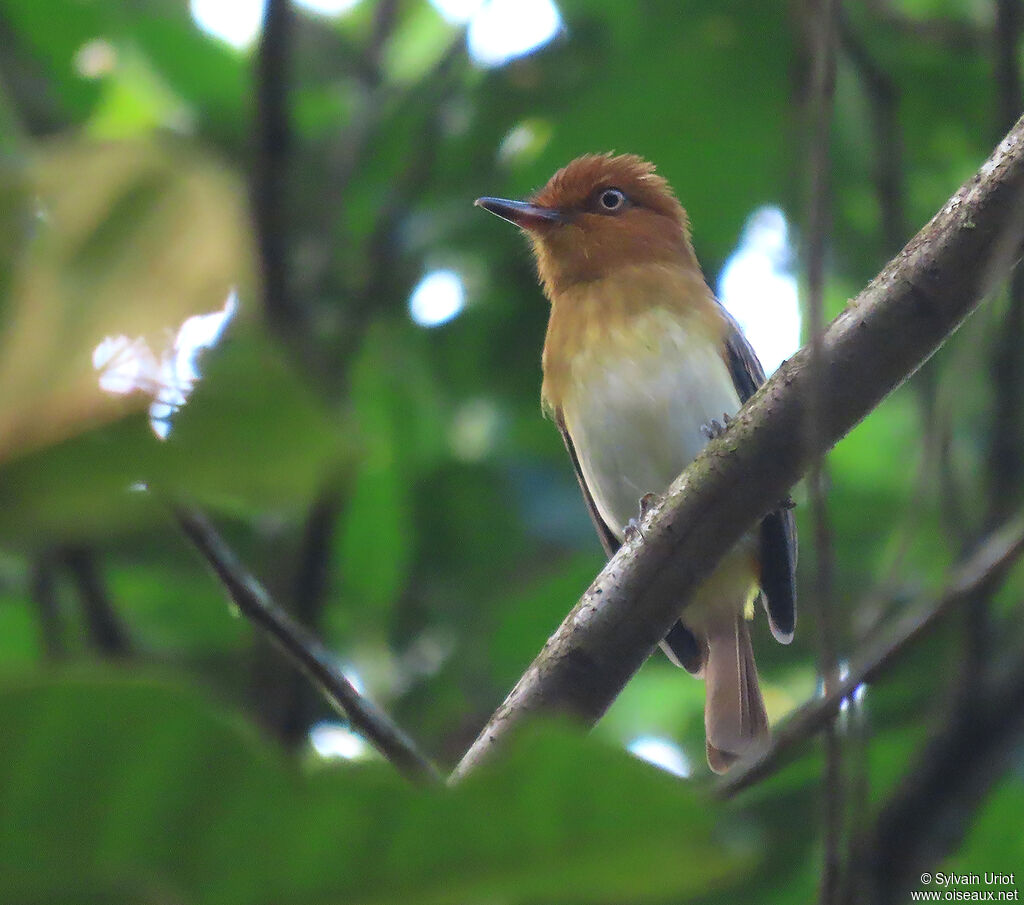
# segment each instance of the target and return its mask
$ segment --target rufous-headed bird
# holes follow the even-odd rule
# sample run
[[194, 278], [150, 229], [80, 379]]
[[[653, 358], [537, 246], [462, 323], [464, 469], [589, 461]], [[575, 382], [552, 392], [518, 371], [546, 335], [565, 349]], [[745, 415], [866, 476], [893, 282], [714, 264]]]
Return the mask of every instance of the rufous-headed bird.
[[[542, 404], [559, 428], [602, 543], [609, 557], [617, 550], [642, 497], [665, 490], [766, 378], [749, 342], [706, 284], [691, 242], [688, 216], [668, 185], [651, 164], [636, 156], [604, 154], [581, 156], [556, 173], [528, 202], [482, 197], [475, 204], [520, 227], [531, 240], [542, 288], [551, 305], [543, 357]], [[672, 661], [706, 680], [705, 724], [707, 761], [719, 773], [766, 738], [769, 729], [746, 624], [760, 595], [775, 639], [788, 644], [795, 628], [796, 533], [791, 511], [780, 505], [732, 550], [697, 592], [661, 645]]]

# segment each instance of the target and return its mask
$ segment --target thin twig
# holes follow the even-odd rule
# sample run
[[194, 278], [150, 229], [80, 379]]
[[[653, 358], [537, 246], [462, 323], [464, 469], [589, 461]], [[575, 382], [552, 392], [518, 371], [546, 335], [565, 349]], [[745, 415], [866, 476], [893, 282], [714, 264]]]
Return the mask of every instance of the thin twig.
[[[395, 232], [431, 183], [429, 177], [436, 162], [445, 103], [459, 84], [459, 65], [466, 57], [464, 36], [455, 36], [429, 72], [389, 105], [381, 97], [390, 90], [388, 85], [366, 86], [364, 111], [346, 131], [345, 139], [349, 147], [347, 162], [334, 168], [329, 189], [338, 205], [365, 157], [372, 153], [374, 141], [381, 127], [383, 111], [411, 122], [419, 121], [414, 149], [402, 170], [395, 175], [376, 213], [374, 223], [365, 242], [363, 277], [356, 285], [347, 286], [346, 327], [332, 351], [332, 360], [347, 360], [361, 340], [368, 320], [380, 312], [381, 299], [402, 298], [408, 289], [411, 274], [401, 266], [403, 243]], [[342, 391], [345, 376], [342, 372], [335, 382], [335, 392]]]
[[[990, 528], [1018, 509], [1024, 484], [1024, 471], [1020, 462], [1024, 438], [1024, 416], [1021, 411], [1024, 400], [1024, 368], [1019, 349], [1019, 337], [1024, 327], [1024, 271], [1018, 266], [1011, 276], [1006, 310], [1000, 320], [991, 352], [990, 367], [993, 390], [993, 413], [988, 460], [988, 495], [985, 525]], [[1005, 129], [1004, 120], [1015, 120], [1021, 105], [1021, 84], [1017, 54], [1022, 26], [1021, 0], [997, 0], [993, 34], [994, 76], [998, 131]], [[990, 601], [987, 595], [979, 594], [966, 606], [958, 706], [971, 708], [991, 647], [992, 623]]]
[[200, 513], [175, 505], [173, 514], [181, 530], [213, 570], [242, 614], [270, 637], [292, 662], [316, 684], [335, 708], [393, 764], [406, 776], [419, 782], [440, 780], [440, 774], [404, 732], [354, 688], [335, 663], [335, 659], [319, 640], [297, 623], [273, 601], [263, 586], [247, 572], [207, 520]]
[[[808, 360], [807, 445], [812, 450], [828, 450], [821, 437], [824, 432], [824, 412], [828, 403], [823, 356], [825, 257], [830, 217], [829, 177], [829, 138], [835, 75], [835, 34], [838, 0], [818, 0], [809, 6], [808, 24], [811, 64], [809, 168], [810, 176], [806, 245], [806, 281], [810, 339]], [[815, 608], [819, 669], [827, 690], [836, 678], [836, 642], [833, 621], [832, 585], [833, 557], [827, 503], [825, 451], [811, 454], [808, 477], [815, 545]]]
[[[897, 251], [906, 239], [905, 182], [903, 167], [903, 140], [899, 109], [899, 89], [891, 76], [874, 58], [845, 11], [841, 9], [838, 26], [841, 46], [855, 73], [869, 108], [873, 150], [875, 195], [881, 215], [882, 252], [888, 256]], [[886, 601], [917, 536], [920, 522], [927, 510], [925, 503], [941, 457], [941, 444], [946, 412], [942, 407], [934, 362], [927, 362], [913, 381], [920, 400], [925, 431], [919, 461], [905, 513], [905, 519], [887, 566], [871, 594], [864, 598], [854, 612], [857, 621], [853, 629], [872, 627], [882, 616], [881, 607]], [[857, 798], [851, 794], [851, 803]]]
[[36, 556], [32, 566], [30, 593], [37, 609], [43, 650], [48, 660], [63, 660], [67, 654], [64, 632], [56, 590], [54, 557], [51, 551], [46, 550]]
[[[332, 558], [332, 544], [340, 506], [340, 495], [336, 489], [330, 488], [319, 495], [310, 508], [306, 521], [297, 563], [293, 595], [293, 612], [297, 621], [315, 632], [318, 628], [327, 598]], [[297, 674], [293, 673], [284, 688], [280, 732], [286, 744], [294, 744], [306, 735], [313, 704], [311, 692]]]
[[868, 768], [868, 756], [870, 745], [870, 728], [868, 718], [862, 701], [856, 697], [848, 700], [845, 720], [839, 724], [843, 729], [844, 753], [847, 770], [847, 835], [846, 860], [847, 870], [838, 900], [841, 905], [857, 905], [865, 901], [860, 881], [862, 877], [856, 867], [863, 862], [863, 840], [872, 815], [870, 774]]
[[263, 30], [256, 58], [255, 156], [252, 183], [253, 207], [263, 284], [264, 309], [269, 323], [280, 338], [293, 339], [299, 335], [302, 311], [293, 301], [289, 290], [288, 269], [288, 225], [285, 201], [291, 138], [288, 103], [289, 67], [292, 14], [288, 0], [266, 0]]
[[[277, 585], [268, 580], [268, 591], [296, 622], [317, 636], [320, 632], [332, 563], [332, 541], [340, 500], [338, 480], [331, 478], [309, 507], [298, 543], [271, 544], [276, 549], [283, 547], [280, 557], [275, 560], [281, 567], [263, 566], [266, 573], [279, 579]], [[258, 633], [254, 639], [253, 700], [261, 722], [291, 750], [307, 742], [309, 727], [323, 706], [322, 697], [301, 672], [294, 669], [286, 659], [276, 656], [271, 639]], [[294, 534], [289, 528], [287, 536]]]
[[[1024, 268], [1017, 267], [1010, 281], [1008, 304], [997, 330], [991, 365], [994, 400], [990, 447], [988, 461], [990, 480], [987, 523], [997, 523], [1016, 508], [1024, 491], [1024, 468], [1021, 461], [1021, 452], [1024, 444], [1024, 361], [1021, 357], [1019, 339], [1024, 330]], [[1024, 102], [1018, 53], [1024, 22], [1021, 0], [997, 0], [994, 35], [994, 74], [998, 126], [1002, 130], [1006, 121], [1016, 119]]]
[[[822, 442], [825, 408], [828, 404], [823, 357], [825, 258], [830, 222], [830, 135], [836, 72], [837, 23], [840, 10], [839, 0], [809, 0], [806, 9], [807, 44], [810, 57], [809, 116], [810, 122], [808, 156], [809, 188], [806, 237], [806, 290], [810, 338], [807, 412], [807, 445], [812, 451], [808, 479], [815, 559], [814, 604], [818, 668], [826, 695], [838, 681], [837, 650], [833, 593], [834, 557], [827, 499], [827, 444]], [[845, 799], [842, 749], [834, 725], [829, 724], [823, 735], [825, 762], [822, 783], [823, 861], [818, 893], [821, 904], [836, 903], [844, 875], [842, 848]]]
[[128, 631], [111, 600], [97, 564], [94, 551], [84, 547], [72, 546], [61, 549], [60, 558], [76, 586], [83, 610], [87, 630], [91, 643], [96, 650], [109, 657], [123, 657], [130, 654], [132, 646]]
[[997, 88], [997, 126], [1000, 131], [1008, 130], [1022, 113], [1022, 92], [1019, 48], [1021, 36], [1024, 31], [1024, 6], [1020, 0], [995, 0], [996, 16], [994, 26], [994, 77]]
[[872, 682], [893, 666], [904, 652], [936, 626], [942, 617], [979, 593], [991, 593], [1024, 552], [1024, 518], [1017, 518], [989, 536], [973, 555], [958, 568], [947, 588], [938, 596], [910, 608], [891, 625], [881, 627], [873, 633], [873, 639], [865, 643], [846, 676], [827, 694], [809, 702], [797, 710], [776, 729], [770, 747], [754, 760], [738, 764], [718, 783], [718, 792], [727, 798], [774, 773], [786, 763], [790, 752], [832, 721], [843, 701], [851, 696], [859, 686]]
[[[853, 66], [869, 106], [871, 124], [873, 133], [875, 194], [881, 215], [881, 231], [884, 255], [890, 255], [896, 252], [906, 240], [907, 230], [905, 207], [906, 194], [903, 167], [903, 140], [899, 109], [899, 90], [891, 76], [874, 59], [860, 36], [845, 15], [840, 15], [839, 34], [843, 50]], [[1010, 129], [1011, 123], [1003, 131]]]

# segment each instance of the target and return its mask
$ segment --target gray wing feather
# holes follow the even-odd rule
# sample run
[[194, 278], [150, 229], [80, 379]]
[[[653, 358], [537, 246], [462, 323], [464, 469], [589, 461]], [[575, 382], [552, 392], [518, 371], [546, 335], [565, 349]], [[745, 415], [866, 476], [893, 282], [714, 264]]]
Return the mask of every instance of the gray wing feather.
[[[766, 515], [760, 526], [761, 567], [760, 581], [762, 592], [761, 597], [774, 637], [782, 643], [789, 643], [792, 639], [796, 622], [796, 593], [795, 576], [797, 557], [797, 539], [795, 519], [790, 509], [780, 508]], [[729, 313], [719, 304], [720, 311], [727, 325], [726, 338], [727, 362], [741, 402], [745, 403], [765, 380], [764, 371], [754, 351]]]

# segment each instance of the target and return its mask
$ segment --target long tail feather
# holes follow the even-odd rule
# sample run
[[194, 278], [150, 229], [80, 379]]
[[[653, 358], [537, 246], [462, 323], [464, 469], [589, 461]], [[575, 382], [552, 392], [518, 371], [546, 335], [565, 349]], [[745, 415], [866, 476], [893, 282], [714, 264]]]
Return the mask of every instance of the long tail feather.
[[708, 656], [705, 668], [706, 688], [705, 719], [708, 763], [713, 771], [723, 773], [742, 755], [762, 742], [768, 733], [768, 721], [760, 688], [746, 621], [740, 614], [732, 619], [712, 628], [708, 634]]

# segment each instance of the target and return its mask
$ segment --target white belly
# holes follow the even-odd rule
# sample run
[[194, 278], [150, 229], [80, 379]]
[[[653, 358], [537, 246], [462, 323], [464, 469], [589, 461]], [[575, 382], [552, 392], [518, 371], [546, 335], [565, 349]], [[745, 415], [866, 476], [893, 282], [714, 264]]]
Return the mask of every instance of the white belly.
[[637, 515], [640, 497], [649, 492], [662, 493], [708, 443], [701, 429], [712, 419], [722, 420], [723, 414], [734, 414], [741, 404], [728, 369], [709, 336], [696, 325], [696, 331], [685, 328], [662, 311], [656, 311], [631, 324], [632, 336], [622, 336], [599, 353], [582, 353], [573, 364], [573, 394], [563, 401], [563, 416], [578, 457], [583, 476], [604, 521], [621, 540], [627, 522]]

